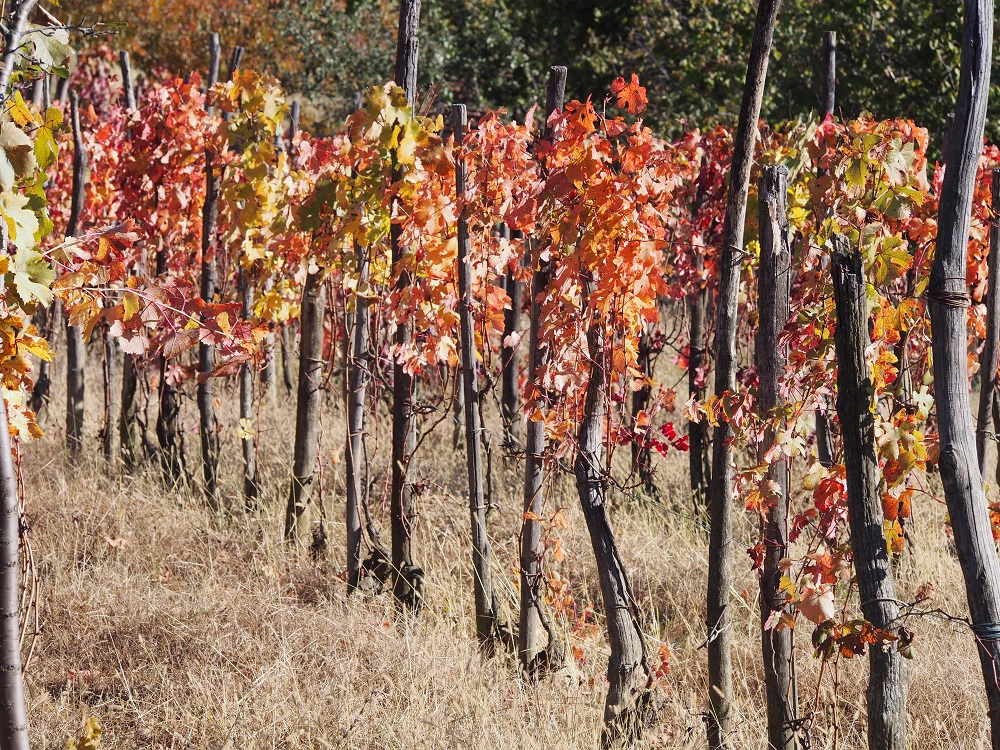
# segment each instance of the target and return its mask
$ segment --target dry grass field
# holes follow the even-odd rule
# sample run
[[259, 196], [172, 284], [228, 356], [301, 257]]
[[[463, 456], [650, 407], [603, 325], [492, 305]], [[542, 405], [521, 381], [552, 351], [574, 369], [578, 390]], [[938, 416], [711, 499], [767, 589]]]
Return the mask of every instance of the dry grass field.
[[[265, 501], [259, 513], [212, 517], [194, 489], [164, 490], [153, 467], [131, 479], [105, 467], [96, 439], [99, 387], [92, 367], [88, 421], [92, 449], [84, 463], [70, 467], [62, 450], [62, 393], [58, 386], [42, 422], [50, 434], [24, 449], [26, 502], [40, 583], [41, 634], [27, 674], [32, 738], [35, 748], [61, 748], [92, 715], [104, 727], [103, 747], [113, 749], [374, 748], [596, 748], [604, 697], [607, 648], [599, 615], [593, 623], [556, 620], [559, 631], [577, 654], [563, 670], [534, 685], [522, 680], [509, 656], [482, 662], [475, 642], [463, 455], [452, 448], [452, 428], [443, 423], [418, 455], [417, 477], [427, 485], [419, 503], [416, 549], [427, 574], [426, 606], [418, 617], [398, 614], [389, 596], [347, 599], [343, 575], [343, 416], [336, 388], [323, 410], [322, 483], [330, 545], [323, 560], [286, 548], [281, 539], [293, 430], [293, 401], [279, 389], [277, 403], [262, 408], [259, 437]], [[666, 704], [662, 723], [644, 739], [644, 748], [696, 748], [704, 745], [705, 667], [703, 605], [707, 535], [691, 519], [684, 453], [658, 463], [659, 504], [623, 500], [612, 515], [654, 652], [664, 642], [671, 648], [670, 673], [660, 682]], [[988, 728], [975, 645], [966, 628], [936, 619], [912, 619], [916, 656], [910, 664], [910, 748], [985, 747]], [[805, 631], [799, 634], [800, 695], [813, 715], [812, 748], [863, 748], [866, 660], [844, 661], [817, 686], [820, 670]], [[741, 542], [733, 552], [737, 574], [734, 660], [738, 710], [736, 748], [758, 749], [765, 745], [756, 584]], [[923, 582], [934, 584], [934, 605], [956, 614], [966, 612], [960, 572], [944, 531], [944, 507], [929, 499], [914, 507], [915, 550], [906, 552], [899, 570], [901, 597], [907, 600]], [[516, 555], [521, 479], [519, 464], [495, 458], [492, 528], [498, 574], [508, 613], [516, 617]], [[571, 481], [559, 477], [551, 482], [549, 508], [565, 507], [570, 526], [561, 530], [566, 559], [558, 566], [580, 609], [601, 608], [592, 554]], [[224, 487], [236, 491], [239, 455], [231, 391], [224, 391]], [[196, 468], [196, 409], [189, 399], [183, 409], [190, 466]], [[754, 535], [753, 520], [741, 513], [737, 532], [742, 543]]]

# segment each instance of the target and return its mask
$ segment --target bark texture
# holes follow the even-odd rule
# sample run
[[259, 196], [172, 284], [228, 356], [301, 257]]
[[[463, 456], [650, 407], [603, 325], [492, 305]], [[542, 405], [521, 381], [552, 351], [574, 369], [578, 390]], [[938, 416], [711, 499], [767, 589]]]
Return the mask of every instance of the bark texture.
[[[253, 434], [245, 436], [241, 441], [243, 460], [243, 496], [245, 509], [252, 510], [256, 508], [259, 495], [256, 444]], [[252, 361], [242, 365], [239, 372], [239, 414], [241, 422], [245, 424], [253, 420], [254, 412], [254, 392], [255, 368]], [[241, 299], [241, 315], [244, 320], [251, 320], [253, 308], [253, 286], [248, 282], [246, 269], [241, 268], [239, 274], [239, 288]]]
[[[457, 263], [459, 298], [461, 374], [463, 388], [467, 470], [469, 485], [469, 507], [471, 527], [474, 596], [476, 616], [476, 632], [481, 650], [491, 656], [495, 650], [495, 635], [497, 631], [497, 603], [492, 578], [492, 552], [487, 530], [487, 506], [482, 459], [479, 386], [472, 299], [471, 241], [467, 213], [463, 212], [458, 219], [458, 248]], [[468, 123], [465, 104], [455, 104], [452, 109], [452, 123], [456, 146], [460, 147], [466, 135]], [[456, 156], [456, 192], [460, 203], [465, 194], [468, 175], [468, 168], [463, 158]]]
[[320, 272], [308, 274], [303, 292], [301, 308], [301, 345], [297, 400], [293, 471], [293, 475], [286, 513], [285, 539], [304, 545], [311, 542], [313, 529], [313, 502], [312, 497], [319, 433], [319, 416], [324, 358], [323, 348], [326, 299], [326, 288]]
[[[197, 394], [204, 489], [207, 503], [212, 510], [219, 510], [220, 505], [218, 498], [219, 427], [215, 407], [214, 381], [207, 376], [215, 369], [214, 345], [203, 341], [198, 345], [199, 370], [200, 376]], [[202, 254], [200, 290], [202, 300], [209, 303], [214, 301], [216, 294], [216, 225], [219, 188], [214, 164], [215, 154], [206, 150], [205, 158], [206, 180], [206, 191], [202, 219]], [[207, 83], [209, 88], [218, 82], [221, 47], [218, 33], [212, 33], [209, 37], [209, 65]]]
[[[0, 746], [7, 750], [29, 750], [28, 726], [20, 650], [20, 511], [18, 498], [16, 474], [11, 447], [6, 402], [0, 397], [0, 457]], [[4, 37], [5, 47], [0, 63], [0, 103], [6, 103], [9, 96], [9, 83], [16, 63], [27, 21], [38, 0], [21, 0], [12, 5]], [[0, 230], [0, 246], [7, 248], [9, 238], [5, 224]]]
[[[758, 123], [776, 19], [781, 0], [760, 0], [757, 13], [738, 126], [736, 131], [719, 266], [719, 283], [716, 310], [715, 349], [716, 353], [715, 394], [718, 398], [736, 391], [736, 336], [741, 259], [743, 255], [743, 237], [751, 168], [753, 163]], [[722, 420], [713, 435], [712, 483], [710, 490], [710, 537], [708, 559], [707, 607], [709, 695], [709, 706], [707, 722], [708, 743], [711, 750], [728, 746], [732, 725], [731, 616], [729, 602], [732, 579], [732, 523], [734, 458], [730, 442], [733, 432], [728, 422]]]
[[[796, 677], [791, 627], [776, 628], [777, 621], [787, 609], [784, 595], [780, 590], [781, 571], [780, 561], [787, 556], [788, 539], [789, 461], [784, 457], [769, 465], [766, 479], [773, 483], [774, 492], [762, 514], [761, 537], [764, 547], [763, 562], [759, 581], [762, 649], [769, 746], [775, 750], [793, 750], [797, 747], [796, 732], [799, 718]], [[790, 316], [790, 290], [791, 274], [786, 203], [787, 189], [787, 168], [782, 166], [763, 168], [759, 184], [760, 259], [758, 281], [759, 328], [755, 344], [755, 361], [758, 379], [758, 406], [761, 418], [767, 419], [786, 405], [778, 384], [787, 365], [787, 348], [780, 338]], [[775, 429], [768, 429], [758, 450], [758, 463], [762, 463], [775, 442]]]
[[820, 120], [834, 114], [836, 90], [836, 67], [837, 35], [835, 31], [826, 31], [823, 35], [822, 60], [822, 77], [821, 81], [822, 87], [820, 101]]
[[[607, 374], [603, 322], [596, 318], [590, 321], [587, 336], [590, 370], [574, 468], [577, 489], [594, 551], [599, 575], [611, 652], [608, 667], [609, 685], [604, 714], [605, 727], [602, 737], [602, 747], [629, 746], [640, 737], [648, 719], [649, 699], [646, 693], [650, 675], [644, 638], [634, 611], [634, 599], [624, 564], [620, 556], [607, 512], [606, 497], [606, 472], [603, 458], [604, 396]], [[584, 278], [584, 295], [589, 296], [593, 281]]]
[[[348, 591], [353, 592], [362, 585], [362, 542], [361, 509], [368, 484], [363, 478], [366, 399], [371, 367], [371, 358], [369, 353], [370, 333], [370, 300], [359, 295], [355, 297], [351, 323], [345, 330], [349, 352], [347, 367], [347, 416], [348, 432], [345, 452], [347, 480], [346, 485], [346, 514]], [[370, 264], [367, 251], [359, 245], [355, 245], [359, 286], [367, 285], [370, 273]]]
[[931, 321], [935, 395], [941, 447], [939, 466], [958, 557], [963, 572], [973, 629], [976, 634], [989, 707], [993, 748], [1000, 750], [1000, 685], [997, 677], [1000, 660], [1000, 563], [994, 546], [982, 477], [977, 458], [968, 386], [967, 357], [967, 321], [968, 291], [965, 280], [971, 208], [976, 171], [982, 148], [989, 83], [993, 33], [993, 3], [989, 0], [966, 0], [958, 97], [953, 125], [946, 144], [945, 159], [947, 166], [940, 196], [936, 252], [927, 293]]
[[[414, 378], [398, 360], [393, 366], [392, 461], [390, 506], [391, 526], [391, 559], [393, 575], [393, 592], [397, 603], [412, 608], [418, 607], [422, 588], [423, 571], [415, 565], [412, 547], [412, 535], [415, 518], [414, 494], [409, 482], [411, 453], [416, 426], [413, 408]], [[419, 41], [418, 33], [421, 0], [402, 0], [400, 7], [395, 77], [397, 84], [403, 88], [411, 106], [415, 107]], [[393, 267], [398, 267], [410, 251], [401, 245], [399, 225], [394, 223], [390, 230]], [[397, 326], [393, 343], [401, 350], [409, 344], [411, 333], [409, 323], [403, 322]], [[412, 283], [409, 274], [402, 271], [397, 278], [397, 288], [404, 289]]]
[[0, 463], [0, 557], [0, 747], [12, 750], [29, 750], [28, 728], [20, 651], [20, 512], [16, 476], [8, 427], [6, 404], [0, 398]]
[[[898, 616], [891, 566], [885, 535], [877, 454], [870, 368], [865, 355], [871, 345], [865, 276], [860, 252], [853, 250], [845, 235], [836, 235], [832, 265], [837, 321], [835, 336], [838, 366], [837, 414], [843, 432], [851, 545], [861, 607], [865, 620], [880, 630], [899, 635]], [[868, 746], [871, 750], [905, 750], [907, 676], [906, 661], [893, 642], [882, 648], [878, 643], [869, 647], [869, 682], [867, 690]]]
[[[537, 676], [545, 665], [547, 652], [542, 649], [541, 640], [543, 627], [548, 630], [542, 606], [543, 573], [541, 566], [542, 553], [540, 519], [543, 512], [544, 456], [546, 446], [544, 423], [530, 420], [526, 423], [525, 440], [526, 463], [524, 495], [524, 519], [522, 523], [520, 559], [520, 595], [518, 653], [522, 668], [531, 676]], [[541, 318], [541, 300], [546, 290], [551, 272], [550, 263], [543, 260], [532, 276], [531, 289], [529, 335], [529, 388], [539, 397], [543, 396], [538, 374], [548, 361], [548, 349], [540, 338]], [[563, 65], [550, 68], [546, 97], [546, 120], [554, 111], [563, 109], [567, 70]], [[552, 138], [551, 132], [547, 127], [543, 137]], [[550, 645], [554, 645], [554, 640], [549, 632]]]
[[[66, 443], [70, 460], [78, 460], [83, 447], [85, 380], [85, 352], [82, 328], [70, 324], [70, 318], [66, 316], [67, 348]], [[78, 96], [74, 90], [71, 96], [71, 119], [74, 144], [71, 207], [67, 227], [67, 237], [75, 237], [81, 228], [80, 221], [85, 199], [85, 182], [88, 159], [83, 143], [80, 125]]]

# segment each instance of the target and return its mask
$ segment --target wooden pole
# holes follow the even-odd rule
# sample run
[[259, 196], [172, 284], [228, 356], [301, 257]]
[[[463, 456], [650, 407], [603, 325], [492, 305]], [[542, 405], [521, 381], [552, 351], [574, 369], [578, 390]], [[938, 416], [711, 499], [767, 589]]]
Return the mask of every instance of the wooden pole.
[[823, 35], [823, 42], [822, 53], [823, 57], [822, 68], [822, 84], [820, 114], [820, 120], [833, 115], [835, 110], [836, 80], [836, 67], [837, 35], [835, 31], [826, 31]]
[[975, 179], [982, 148], [990, 77], [994, 9], [992, 0], [966, 0], [959, 86], [955, 115], [945, 154], [946, 169], [940, 195], [936, 252], [926, 296], [931, 320], [934, 381], [941, 450], [939, 466], [958, 557], [964, 577], [973, 631], [976, 636], [989, 707], [993, 749], [1000, 750], [1000, 685], [997, 678], [1000, 661], [1000, 564], [994, 543], [977, 455], [968, 386], [967, 357], [967, 308], [969, 303], [966, 276], [967, 250]]
[[[544, 457], [546, 446], [544, 423], [528, 420], [525, 435], [526, 464], [524, 494], [524, 512], [521, 532], [519, 633], [518, 650], [520, 663], [528, 676], [538, 676], [548, 657], [541, 647], [542, 628], [548, 630], [542, 605], [543, 587], [541, 529], [539, 519], [543, 513], [544, 495]], [[539, 376], [548, 359], [548, 351], [541, 339], [541, 302], [551, 277], [551, 261], [541, 261], [534, 270], [531, 286], [529, 337], [529, 388], [541, 395]], [[554, 66], [550, 69], [546, 95], [545, 121], [553, 112], [563, 110], [567, 70], [564, 66]], [[547, 125], [542, 138], [551, 139], [555, 136]], [[549, 645], [553, 646], [555, 641], [550, 632]]]
[[[473, 314], [471, 239], [467, 209], [463, 208], [458, 218], [457, 232], [458, 236], [457, 267], [459, 298], [461, 374], [464, 396], [464, 413], [472, 547], [474, 597], [476, 616], [476, 632], [481, 650], [488, 655], [494, 654], [497, 628], [497, 602], [492, 580], [492, 552], [487, 530], [487, 508], [482, 461], [479, 384], [477, 374], [478, 362], [475, 343], [475, 325]], [[452, 106], [452, 123], [456, 147], [456, 191], [460, 206], [466, 192], [468, 179], [468, 167], [460, 152], [468, 127], [466, 107], [463, 103]]]
[[[198, 349], [200, 378], [197, 393], [204, 488], [206, 501], [210, 509], [217, 512], [221, 507], [218, 497], [218, 467], [220, 447], [218, 419], [215, 410], [215, 398], [214, 381], [208, 377], [215, 368], [215, 358], [214, 345], [201, 340]], [[217, 290], [216, 273], [216, 228], [219, 187], [214, 163], [215, 155], [209, 150], [205, 151], [205, 197], [202, 214], [202, 255], [200, 285], [201, 299], [208, 304], [214, 302]], [[221, 51], [219, 35], [213, 32], [209, 36], [209, 65], [206, 85], [210, 88], [218, 82]]]
[[[66, 433], [67, 449], [71, 460], [76, 461], [82, 452], [83, 442], [85, 384], [85, 350], [81, 326], [70, 325], [68, 316], [66, 320], [67, 342], [67, 388]], [[71, 208], [67, 228], [67, 237], [75, 237], [79, 232], [85, 197], [85, 179], [88, 159], [83, 142], [80, 122], [78, 97], [75, 91], [71, 94], [71, 119], [74, 145]]]
[[[862, 612], [866, 621], [880, 630], [899, 636], [899, 609], [895, 596], [892, 571], [885, 535], [876, 442], [871, 376], [866, 354], [871, 345], [867, 297], [867, 285], [860, 252], [852, 248], [845, 235], [835, 235], [832, 263], [837, 322], [835, 335], [838, 369], [837, 412], [843, 434], [852, 554]], [[905, 750], [907, 676], [906, 661], [897, 647], [898, 641], [882, 647], [876, 643], [868, 648], [870, 671], [867, 693], [868, 747], [872, 750]]]
[[[719, 265], [719, 283], [716, 310], [715, 348], [716, 352], [715, 395], [720, 398], [737, 391], [736, 374], [736, 337], [740, 275], [743, 253], [743, 236], [750, 177], [767, 69], [780, 0], [761, 0], [758, 8], [740, 115], [735, 138]], [[733, 433], [731, 425], [723, 419], [715, 429], [713, 437], [712, 482], [710, 492], [710, 536], [708, 557], [707, 638], [709, 682], [708, 688], [709, 704], [707, 727], [710, 750], [728, 747], [732, 726], [731, 614], [729, 604], [732, 586], [732, 532], [734, 453], [730, 443]]]
[[312, 497], [319, 435], [319, 416], [324, 358], [324, 324], [326, 309], [326, 286], [320, 271], [307, 275], [301, 303], [301, 347], [298, 385], [293, 465], [293, 475], [286, 514], [285, 539], [303, 545], [310, 541], [313, 529], [313, 501]]
[[[784, 457], [768, 466], [767, 478], [774, 490], [761, 517], [761, 536], [764, 547], [764, 556], [759, 583], [762, 650], [767, 714], [768, 739], [771, 750], [793, 750], [797, 747], [796, 732], [799, 716], [792, 633], [789, 627], [778, 628], [771, 621], [787, 611], [786, 597], [780, 589], [782, 570], [779, 563], [788, 555], [789, 460]], [[780, 337], [790, 317], [791, 260], [788, 242], [787, 197], [787, 168], [780, 166], [763, 168], [759, 183], [760, 258], [758, 280], [759, 326], [754, 349], [758, 380], [758, 408], [761, 419], [769, 419], [786, 405], [780, 387], [781, 378], [787, 366], [787, 350]], [[776, 431], [769, 427], [758, 449], [758, 463], [763, 464], [775, 441]]]
[[[390, 501], [392, 568], [394, 598], [401, 604], [413, 608], [418, 606], [423, 573], [414, 563], [412, 536], [416, 515], [413, 494], [409, 482], [416, 424], [413, 408], [414, 378], [399, 360], [393, 363], [392, 458]], [[419, 42], [418, 33], [421, 0], [402, 0], [400, 8], [395, 77], [397, 84], [403, 88], [410, 106], [415, 109]], [[391, 257], [394, 268], [399, 268], [410, 251], [401, 244], [399, 224], [395, 222], [390, 227]], [[412, 333], [408, 322], [397, 324], [393, 342], [398, 351], [405, 349], [409, 344]], [[412, 283], [408, 273], [402, 271], [397, 276], [396, 289], [404, 289]], [[393, 180], [401, 179], [401, 174], [394, 169]]]

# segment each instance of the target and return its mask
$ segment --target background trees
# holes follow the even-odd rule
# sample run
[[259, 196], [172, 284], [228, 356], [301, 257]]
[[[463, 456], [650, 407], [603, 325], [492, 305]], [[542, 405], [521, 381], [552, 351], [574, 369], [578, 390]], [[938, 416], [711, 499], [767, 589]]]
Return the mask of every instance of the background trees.
[[[636, 72], [649, 87], [650, 103], [645, 122], [662, 135], [674, 135], [684, 126], [735, 121], [742, 91], [745, 42], [752, 30], [756, 5], [752, 0], [616, 0], [607, 4], [590, 0], [486, 0], [482, 2], [431, 0], [424, 2], [420, 90], [444, 103], [463, 102], [473, 111], [500, 106], [522, 112], [542, 88], [553, 60], [568, 65], [568, 97], [603, 96], [609, 81], [622, 71]], [[129, 24], [122, 32], [128, 44], [147, 64], [177, 71], [204, 69], [203, 38], [210, 31], [219, 31], [227, 44], [242, 44], [260, 69], [278, 76], [287, 90], [309, 98], [305, 122], [319, 131], [353, 109], [352, 93], [382, 81], [393, 62], [398, 4], [389, 0], [223, 1], [206, 6], [193, 1], [79, 0], [73, 12], [88, 18]], [[837, 110], [852, 117], [867, 109], [877, 116], [919, 117], [939, 139], [956, 96], [962, 10], [960, 5], [923, 0], [901, 3], [890, 1], [791, 0], [784, 4], [762, 114], [773, 121], [820, 110], [820, 90], [803, 71], [819, 70], [822, 52], [816, 30], [837, 29], [841, 86]], [[998, 122], [1000, 97], [993, 96], [988, 123]], [[987, 135], [995, 139], [1000, 125], [987, 124]]]

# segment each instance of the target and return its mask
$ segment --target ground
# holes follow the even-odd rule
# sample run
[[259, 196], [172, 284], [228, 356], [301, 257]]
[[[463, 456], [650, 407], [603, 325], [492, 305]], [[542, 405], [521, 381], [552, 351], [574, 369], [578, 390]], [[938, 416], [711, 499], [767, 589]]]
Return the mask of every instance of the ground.
[[[417, 617], [397, 613], [387, 596], [347, 598], [344, 580], [342, 418], [340, 381], [333, 380], [323, 416], [322, 481], [330, 548], [320, 560], [287, 547], [281, 539], [293, 437], [294, 403], [280, 388], [273, 404], [262, 407], [259, 430], [264, 502], [259, 512], [212, 517], [196, 489], [165, 490], [153, 466], [128, 479], [104, 463], [97, 440], [100, 389], [94, 366], [89, 384], [88, 451], [78, 466], [69, 464], [62, 449], [62, 390], [57, 387], [42, 421], [49, 435], [24, 448], [23, 472], [30, 537], [38, 575], [41, 628], [27, 672], [31, 734], [35, 748], [61, 748], [94, 716], [104, 730], [102, 748], [545, 748], [596, 748], [603, 707], [608, 650], [600, 616], [588, 622], [587, 608], [601, 609], [593, 558], [571, 480], [557, 477], [549, 486], [548, 509], [564, 508], [569, 526], [559, 529], [566, 560], [548, 565], [567, 581], [578, 609], [556, 623], [573, 656], [565, 668], [536, 685], [523, 680], [507, 655], [483, 662], [475, 642], [464, 462], [447, 421], [422, 445], [416, 474], [425, 484], [416, 536], [417, 559], [427, 571], [426, 606]], [[666, 705], [661, 723], [643, 742], [650, 748], [703, 748], [705, 699], [704, 598], [707, 535], [693, 515], [683, 453], [657, 463], [658, 499], [622, 499], [611, 516], [643, 616], [651, 652], [669, 646], [669, 672], [659, 680]], [[909, 748], [988, 747], [985, 702], [974, 642], [966, 627], [938, 619], [918, 618], [908, 622], [917, 637], [910, 667]], [[846, 660], [817, 687], [820, 669], [805, 628], [798, 635], [799, 693], [807, 709], [815, 708], [812, 748], [864, 748], [865, 659]], [[756, 586], [745, 550], [756, 533], [753, 519], [740, 511], [737, 526], [734, 671], [737, 709], [735, 748], [764, 748], [764, 719]], [[933, 605], [960, 616], [967, 612], [959, 567], [946, 534], [944, 506], [927, 495], [914, 506], [913, 539], [897, 570], [901, 599], [911, 599], [920, 584], [934, 585]], [[516, 556], [522, 466], [495, 456], [491, 531], [505, 612], [516, 617]], [[240, 458], [232, 388], [223, 388], [224, 488], [236, 491]], [[197, 409], [192, 398], [183, 405], [189, 463], [195, 468]], [[384, 414], [378, 420], [379, 435], [389, 426]]]

